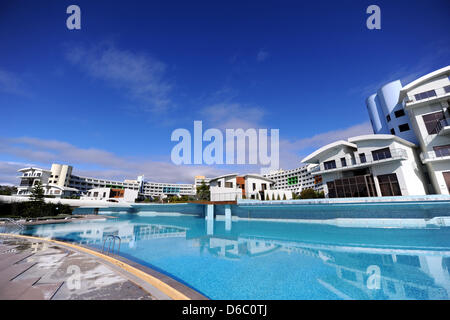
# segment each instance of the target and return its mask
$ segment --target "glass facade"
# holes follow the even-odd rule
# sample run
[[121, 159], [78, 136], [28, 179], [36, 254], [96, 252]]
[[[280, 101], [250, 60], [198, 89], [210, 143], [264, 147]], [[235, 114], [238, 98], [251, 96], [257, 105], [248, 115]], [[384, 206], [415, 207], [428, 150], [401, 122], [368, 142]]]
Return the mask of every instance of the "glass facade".
[[380, 175], [377, 176], [382, 196], [402, 196], [401, 192], [397, 178], [397, 177], [395, 173], [392, 174]]
[[440, 121], [445, 119], [445, 115], [443, 111], [433, 113], [422, 116], [422, 118], [425, 124], [428, 134], [437, 134], [438, 132], [439, 125]]
[[331, 198], [361, 197], [373, 197], [377, 195], [374, 181], [372, 175], [362, 175], [358, 176], [350, 177], [347, 178], [337, 179], [333, 181], [327, 182], [328, 192], [328, 197]]

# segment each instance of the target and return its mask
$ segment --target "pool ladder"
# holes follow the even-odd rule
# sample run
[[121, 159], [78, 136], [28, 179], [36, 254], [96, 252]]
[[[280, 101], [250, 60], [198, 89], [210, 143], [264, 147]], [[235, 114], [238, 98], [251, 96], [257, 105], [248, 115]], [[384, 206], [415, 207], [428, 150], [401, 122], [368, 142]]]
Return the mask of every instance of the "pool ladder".
[[[102, 249], [102, 253], [106, 253], [108, 256], [111, 252], [114, 256], [114, 251], [115, 247], [116, 239], [119, 241], [118, 246], [118, 248], [115, 254], [118, 254], [120, 251], [121, 242], [121, 238], [119, 236], [115, 235], [107, 235], [104, 240]], [[106, 251], [105, 250], [105, 245], [107, 240], [108, 242], [108, 247]], [[111, 247], [112, 244], [112, 249]]]
[[5, 221], [10, 224], [12, 224], [17, 228], [21, 230], [24, 230], [25, 228], [25, 226], [19, 222], [13, 219], [9, 218], [1, 218], [0, 221]]

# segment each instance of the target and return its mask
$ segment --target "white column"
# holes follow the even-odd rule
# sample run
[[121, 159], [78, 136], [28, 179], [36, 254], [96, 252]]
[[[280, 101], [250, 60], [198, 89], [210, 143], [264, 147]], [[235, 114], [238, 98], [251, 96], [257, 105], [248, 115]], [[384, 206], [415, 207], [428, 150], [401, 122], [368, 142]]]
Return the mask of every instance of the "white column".
[[231, 221], [232, 217], [231, 210], [231, 206], [229, 205], [225, 205], [225, 229], [226, 231], [230, 231], [231, 229]]
[[212, 204], [207, 204], [205, 208], [206, 212], [205, 217], [207, 220], [214, 220], [214, 205]]
[[213, 235], [214, 231], [214, 219], [206, 219], [206, 227], [207, 235]]

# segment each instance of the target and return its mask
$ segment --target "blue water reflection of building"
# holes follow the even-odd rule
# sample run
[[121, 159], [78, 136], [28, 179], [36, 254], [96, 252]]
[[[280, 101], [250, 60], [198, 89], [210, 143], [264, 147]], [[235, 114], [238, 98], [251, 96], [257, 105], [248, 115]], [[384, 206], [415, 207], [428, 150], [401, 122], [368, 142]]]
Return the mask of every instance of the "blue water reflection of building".
[[[123, 218], [85, 223], [73, 223], [35, 226], [28, 229], [28, 233], [43, 237], [60, 238], [75, 241], [86, 245], [100, 246], [105, 236], [111, 234], [121, 237], [125, 254], [160, 268], [194, 286], [207, 294], [212, 282], [225, 287], [230, 280], [224, 276], [224, 268], [238, 267], [242, 270], [256, 265], [261, 269], [244, 271], [253, 277], [260, 277], [263, 269], [273, 272], [282, 267], [290, 283], [278, 283], [273, 285], [286, 286], [292, 293], [292, 298], [303, 297], [304, 278], [299, 277], [295, 284], [296, 273], [304, 273], [302, 277], [309, 277], [313, 285], [307, 289], [318, 292], [328, 292], [327, 298], [346, 299], [450, 299], [450, 246], [448, 238], [450, 230], [443, 228], [434, 230], [426, 229], [397, 230], [360, 228], [344, 228], [316, 225], [244, 221], [234, 222], [231, 230], [225, 228], [225, 222], [213, 221], [213, 225], [208, 227], [208, 220], [191, 217], [138, 217], [133, 219]], [[369, 285], [371, 274], [368, 270], [374, 266], [379, 269], [379, 286], [375, 289]], [[244, 282], [237, 290], [245, 290], [251, 283], [245, 284], [246, 275], [239, 282]], [[249, 281], [271, 281], [267, 273], [265, 279], [249, 277]], [[275, 298], [268, 292], [255, 292], [269, 298]], [[280, 265], [292, 260], [292, 266]], [[217, 292], [213, 297], [220, 297], [220, 287]], [[200, 268], [207, 260], [208, 268]], [[212, 268], [218, 272], [208, 272]], [[196, 270], [194, 275], [191, 268]]]

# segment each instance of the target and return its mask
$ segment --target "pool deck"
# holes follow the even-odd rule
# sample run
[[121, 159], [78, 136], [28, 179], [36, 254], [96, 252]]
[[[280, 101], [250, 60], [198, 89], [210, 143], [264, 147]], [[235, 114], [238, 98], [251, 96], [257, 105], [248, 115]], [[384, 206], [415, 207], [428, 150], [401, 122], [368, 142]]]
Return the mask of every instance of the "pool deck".
[[118, 256], [113, 257], [104, 255], [90, 248], [48, 239], [16, 235], [0, 234], [0, 300], [141, 300], [206, 299], [204, 296], [163, 274]]

